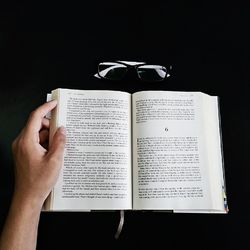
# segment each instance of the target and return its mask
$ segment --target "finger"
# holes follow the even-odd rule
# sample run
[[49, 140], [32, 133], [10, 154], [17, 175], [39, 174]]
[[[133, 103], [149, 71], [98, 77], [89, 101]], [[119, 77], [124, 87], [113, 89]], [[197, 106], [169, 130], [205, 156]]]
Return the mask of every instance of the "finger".
[[49, 140], [49, 131], [46, 129], [45, 129], [39, 132], [39, 142], [41, 145], [45, 143]]
[[34, 111], [31, 113], [30, 117], [26, 126], [26, 132], [29, 134], [33, 134], [34, 138], [37, 138], [37, 134], [41, 128], [43, 123], [44, 116], [54, 108], [56, 107], [57, 103], [56, 99], [52, 101], [48, 102], [39, 107]]
[[42, 124], [40, 129], [43, 128], [49, 129], [50, 125], [50, 120], [46, 118], [43, 118], [42, 120]]
[[66, 140], [66, 131], [64, 127], [59, 127], [61, 128], [57, 129], [56, 133], [54, 134], [50, 149], [49, 148], [49, 152], [48, 156], [49, 158], [53, 158], [54, 160], [58, 161], [58, 163], [62, 162], [63, 158], [64, 151]]

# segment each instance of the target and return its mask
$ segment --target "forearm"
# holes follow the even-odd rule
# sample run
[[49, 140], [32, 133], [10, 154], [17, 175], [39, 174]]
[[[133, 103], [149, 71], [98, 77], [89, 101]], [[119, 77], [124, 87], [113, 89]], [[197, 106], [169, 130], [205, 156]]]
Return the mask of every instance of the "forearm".
[[15, 195], [5, 224], [0, 241], [0, 250], [32, 250], [36, 249], [37, 231], [41, 208], [41, 204], [37, 203], [37, 202], [30, 199], [20, 197], [20, 196]]

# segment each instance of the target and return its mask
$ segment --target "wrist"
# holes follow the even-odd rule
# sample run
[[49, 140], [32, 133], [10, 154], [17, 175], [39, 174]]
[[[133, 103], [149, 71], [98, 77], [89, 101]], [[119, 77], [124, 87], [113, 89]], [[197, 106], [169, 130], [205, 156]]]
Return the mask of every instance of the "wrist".
[[12, 205], [15, 206], [19, 207], [19, 209], [26, 209], [30, 211], [34, 211], [35, 212], [40, 213], [41, 210], [43, 205], [43, 201], [40, 199], [33, 197], [27, 196], [29, 195], [22, 194], [16, 191], [15, 190], [12, 201]]

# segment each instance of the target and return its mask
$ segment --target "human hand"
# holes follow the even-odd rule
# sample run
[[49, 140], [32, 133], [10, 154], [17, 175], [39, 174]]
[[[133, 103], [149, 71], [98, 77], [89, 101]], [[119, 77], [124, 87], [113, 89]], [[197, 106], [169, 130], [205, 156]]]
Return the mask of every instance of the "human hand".
[[56, 182], [62, 165], [65, 142], [66, 142], [66, 133], [65, 128], [62, 127], [57, 130], [54, 136], [49, 151], [45, 146], [48, 141], [49, 133], [49, 120], [43, 117], [57, 105], [57, 101], [52, 101], [44, 104], [31, 113], [26, 126], [15, 140], [12, 145], [15, 162], [15, 187], [14, 198], [20, 200], [24, 200], [41, 208], [43, 204]]

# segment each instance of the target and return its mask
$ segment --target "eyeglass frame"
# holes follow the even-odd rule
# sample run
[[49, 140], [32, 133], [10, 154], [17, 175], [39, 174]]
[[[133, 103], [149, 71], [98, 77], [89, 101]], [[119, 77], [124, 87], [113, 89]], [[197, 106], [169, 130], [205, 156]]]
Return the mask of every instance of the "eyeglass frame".
[[[138, 67], [146, 65], [153, 65], [143, 62], [138, 62], [138, 63], [134, 65], [128, 64], [122, 61], [114, 60], [116, 61], [106, 61], [112, 63], [118, 63], [126, 66], [127, 67], [127, 71], [126, 74], [119, 80], [122, 80], [131, 68], [134, 68], [136, 71], [138, 79], [141, 81], [147, 82], [146, 80], [142, 80], [141, 77], [140, 78], [137, 68], [138, 70]], [[98, 63], [98, 71], [97, 73], [100, 78], [105, 80], [116, 81], [115, 79], [109, 79], [104, 77], [100, 75], [99, 70], [99, 66], [101, 63], [105, 63], [105, 61], [103, 62]], [[163, 81], [167, 78], [170, 77], [170, 73], [166, 72], [166, 76], [160, 80], [156, 80], [152, 82], [159, 82]], [[166, 70], [168, 70], [166, 66], [161, 65], [157, 65], [157, 66], [161, 66], [166, 68]], [[169, 67], [169, 71], [171, 71], [172, 70], [172, 66], [170, 65]]]

